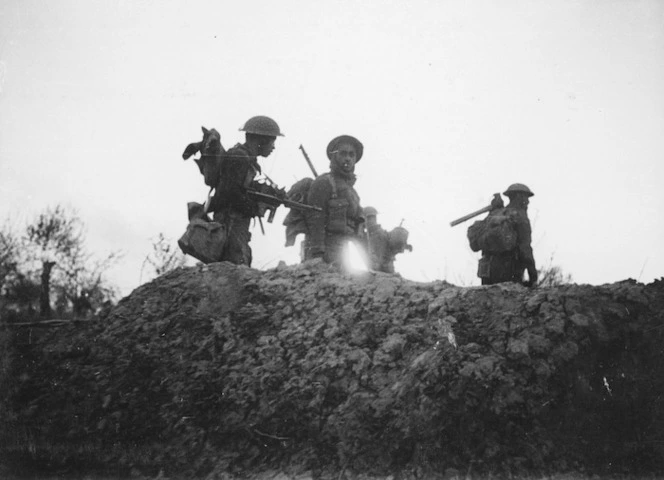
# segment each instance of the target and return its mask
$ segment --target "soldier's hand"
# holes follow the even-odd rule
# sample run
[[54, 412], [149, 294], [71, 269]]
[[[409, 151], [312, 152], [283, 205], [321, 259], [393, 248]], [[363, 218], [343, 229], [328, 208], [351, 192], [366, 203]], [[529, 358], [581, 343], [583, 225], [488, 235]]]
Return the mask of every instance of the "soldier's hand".
[[268, 209], [269, 209], [269, 205], [267, 204], [262, 202], [258, 202], [255, 209], [256, 215], [253, 215], [259, 217], [263, 217]]
[[275, 196], [281, 200], [287, 200], [288, 198], [287, 194], [284, 188], [276, 188], [275, 191]]

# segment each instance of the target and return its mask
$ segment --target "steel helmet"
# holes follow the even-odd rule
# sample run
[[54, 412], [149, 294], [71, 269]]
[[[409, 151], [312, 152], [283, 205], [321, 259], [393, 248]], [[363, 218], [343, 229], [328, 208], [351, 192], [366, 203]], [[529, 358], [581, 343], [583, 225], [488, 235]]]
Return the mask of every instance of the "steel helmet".
[[513, 183], [515, 184], [510, 185], [504, 193], [503, 191], [503, 195], [510, 197], [514, 193], [525, 193], [529, 197], [535, 195], [526, 185], [518, 183]]
[[283, 136], [277, 123], [269, 117], [265, 116], [255, 116], [247, 120], [243, 127], [238, 130], [248, 133], [272, 137]]
[[332, 159], [332, 153], [337, 149], [340, 144], [345, 143], [352, 145], [355, 148], [357, 157], [355, 162], [359, 162], [363, 154], [363, 146], [361, 142], [356, 138], [352, 136], [348, 135], [341, 135], [336, 137], [329, 142], [327, 149], [327, 155], [330, 160]]
[[369, 207], [371, 206], [367, 207], [364, 207], [363, 209], [363, 213], [365, 217], [374, 216], [376, 216], [378, 212], [377, 211], [374, 207]]

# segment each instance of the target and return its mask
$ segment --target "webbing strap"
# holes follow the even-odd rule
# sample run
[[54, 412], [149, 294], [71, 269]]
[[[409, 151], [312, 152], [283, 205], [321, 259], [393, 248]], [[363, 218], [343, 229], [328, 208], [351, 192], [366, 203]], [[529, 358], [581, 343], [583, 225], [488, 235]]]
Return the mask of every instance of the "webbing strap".
[[214, 187], [211, 187], [208, 193], [204, 206], [204, 214], [207, 214], [213, 197], [213, 193]]
[[328, 174], [328, 178], [332, 188], [332, 198], [337, 198], [337, 187], [333, 177], [331, 174]]

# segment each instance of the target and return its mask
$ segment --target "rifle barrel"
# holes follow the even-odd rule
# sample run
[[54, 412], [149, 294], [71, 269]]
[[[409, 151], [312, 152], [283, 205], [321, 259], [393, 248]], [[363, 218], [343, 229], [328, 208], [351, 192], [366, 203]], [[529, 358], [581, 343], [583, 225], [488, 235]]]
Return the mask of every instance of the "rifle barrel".
[[302, 152], [304, 157], [310, 168], [315, 178], [319, 177], [318, 176], [317, 172], [314, 167], [309, 157], [302, 144], [299, 147]]

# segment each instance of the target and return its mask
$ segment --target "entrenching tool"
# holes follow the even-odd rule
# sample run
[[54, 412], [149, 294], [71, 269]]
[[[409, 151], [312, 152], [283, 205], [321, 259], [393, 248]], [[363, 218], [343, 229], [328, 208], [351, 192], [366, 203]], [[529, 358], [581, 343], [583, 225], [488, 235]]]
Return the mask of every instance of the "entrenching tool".
[[[449, 223], [451, 227], [455, 226], [483, 213], [489, 212], [495, 208], [492, 204], [482, 208], [474, 212], [470, 213]], [[494, 199], [496, 199], [502, 203], [502, 199], [499, 193], [494, 193]]]

